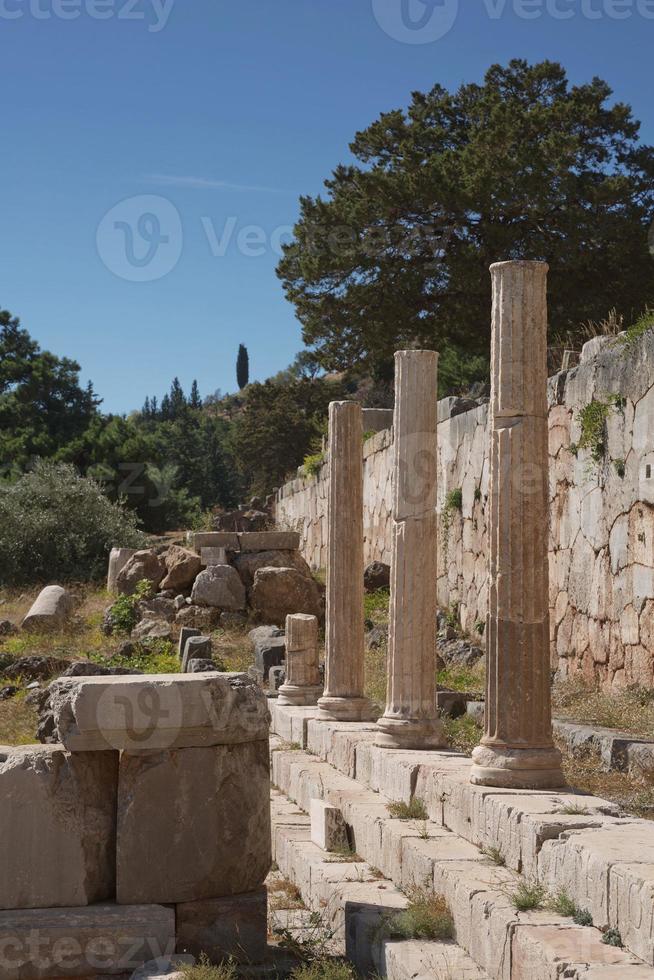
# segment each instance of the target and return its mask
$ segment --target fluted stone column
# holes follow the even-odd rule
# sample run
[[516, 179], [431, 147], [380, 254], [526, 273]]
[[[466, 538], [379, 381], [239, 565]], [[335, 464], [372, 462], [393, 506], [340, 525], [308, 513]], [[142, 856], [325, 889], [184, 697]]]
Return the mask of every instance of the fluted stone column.
[[547, 281], [548, 264], [541, 262], [511, 261], [490, 266], [493, 286], [489, 549], [489, 610], [487, 630], [487, 686], [484, 737], [473, 753], [472, 782], [483, 785], [523, 788], [548, 788], [564, 785], [559, 754], [552, 741], [549, 645], [548, 533]]
[[358, 402], [331, 402], [329, 410], [328, 481], [328, 516], [325, 692], [319, 703], [319, 718], [327, 720], [366, 720], [370, 713], [370, 704], [363, 695], [364, 681], [363, 488], [363, 441], [362, 410]]
[[386, 712], [380, 720], [376, 744], [384, 747], [410, 749], [430, 749], [442, 747], [445, 743], [442, 726], [437, 717], [436, 689], [437, 539], [437, 395], [438, 353], [412, 350], [395, 353], [394, 464], [390, 623]]
[[319, 667], [318, 634], [318, 621], [315, 616], [304, 614], [293, 614], [286, 617], [286, 680], [279, 690], [278, 703], [282, 705], [298, 706], [315, 705], [323, 691]]

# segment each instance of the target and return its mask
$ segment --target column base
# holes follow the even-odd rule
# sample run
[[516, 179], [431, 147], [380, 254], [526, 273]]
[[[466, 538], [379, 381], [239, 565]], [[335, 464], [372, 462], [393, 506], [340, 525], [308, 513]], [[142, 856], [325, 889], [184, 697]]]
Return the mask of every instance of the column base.
[[285, 706], [315, 706], [323, 693], [323, 686], [304, 686], [283, 684], [280, 688], [278, 693], [277, 704]]
[[383, 716], [377, 723], [379, 730], [374, 743], [378, 747], [397, 749], [435, 750], [447, 748], [447, 744], [441, 723], [438, 719], [424, 720], [401, 719]]
[[370, 721], [372, 717], [372, 706], [369, 700], [363, 697], [345, 697], [323, 696], [318, 702], [319, 712], [316, 719], [326, 721]]
[[503, 788], [530, 789], [551, 789], [563, 787], [567, 784], [561, 768], [561, 754], [555, 747], [540, 749], [521, 749], [496, 747], [480, 744], [472, 753], [473, 765], [470, 778], [472, 784]]

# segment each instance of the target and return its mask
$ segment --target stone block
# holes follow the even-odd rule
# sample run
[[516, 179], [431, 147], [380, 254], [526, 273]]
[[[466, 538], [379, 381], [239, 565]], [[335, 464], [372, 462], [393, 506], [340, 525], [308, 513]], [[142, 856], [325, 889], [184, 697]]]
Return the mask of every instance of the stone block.
[[269, 715], [265, 697], [254, 681], [245, 674], [195, 674], [68, 678], [55, 681], [50, 685], [50, 705], [56, 738], [70, 750], [76, 752], [118, 749], [132, 753], [175, 748], [255, 741], [268, 737]]
[[307, 578], [311, 578], [311, 571], [308, 564], [298, 551], [273, 551], [251, 552], [237, 555], [234, 560], [234, 565], [247, 589], [251, 589], [256, 572], [261, 568], [294, 568]]
[[107, 591], [111, 594], [116, 592], [116, 582], [118, 575], [127, 562], [135, 553], [136, 549], [126, 548], [112, 548], [109, 558], [107, 581]]
[[199, 555], [203, 548], [223, 548], [229, 551], [236, 552], [240, 550], [238, 534], [231, 532], [218, 531], [220, 532], [197, 532], [193, 534], [190, 544]]
[[206, 567], [214, 565], [223, 565], [228, 563], [227, 556], [227, 551], [225, 548], [211, 547], [205, 547], [201, 549], [200, 555], [201, 565]]
[[286, 657], [286, 639], [284, 630], [275, 626], [261, 626], [250, 631], [248, 637], [253, 646], [254, 652], [255, 666], [258, 672], [262, 674], [264, 681], [268, 680], [271, 667], [283, 665]]
[[203, 953], [215, 964], [230, 958], [250, 964], [258, 963], [265, 958], [267, 947], [267, 890], [264, 886], [252, 892], [207, 900], [178, 904], [176, 910], [178, 947], [196, 957]]
[[153, 549], [144, 549], [133, 554], [125, 564], [116, 578], [116, 588], [119, 593], [132, 595], [135, 591], [140, 581], [146, 580], [150, 582], [154, 589], [158, 589], [167, 572], [164, 560]]
[[325, 851], [332, 852], [347, 849], [348, 845], [347, 827], [340, 809], [320, 799], [312, 799], [310, 808], [311, 830], [311, 840], [318, 847]]
[[105, 901], [113, 896], [115, 885], [115, 849], [118, 754], [108, 752], [71, 755], [59, 745], [0, 748], [0, 909], [78, 906]]
[[192, 636], [187, 639], [183, 654], [181, 667], [182, 673], [188, 673], [188, 662], [193, 659], [212, 659], [212, 642], [211, 637], [205, 636]]
[[3, 980], [44, 980], [117, 974], [129, 976], [146, 962], [171, 955], [175, 948], [175, 910], [155, 905], [125, 906], [98, 904], [83, 908], [41, 908], [4, 912], [0, 917], [0, 975]]
[[198, 637], [202, 635], [201, 630], [190, 626], [182, 626], [180, 630], [178, 646], [178, 652], [180, 663], [183, 659], [183, 658], [187, 640], [191, 637]]
[[208, 659], [197, 658], [195, 659], [190, 659], [187, 664], [187, 673], [191, 674], [204, 673], [210, 673], [217, 672], [218, 668], [215, 662]]
[[609, 904], [611, 924], [618, 928], [625, 945], [632, 952], [647, 962], [650, 966], [654, 966], [654, 864], [632, 863], [634, 864], [615, 864], [611, 867], [609, 875]]
[[119, 778], [117, 844], [117, 897], [120, 904], [163, 903], [180, 904], [244, 893], [257, 889], [264, 881], [271, 864], [268, 738], [257, 742], [203, 748], [181, 749], [142, 756], [121, 755]]
[[222, 611], [241, 611], [245, 609], [246, 601], [245, 588], [237, 572], [231, 565], [210, 565], [196, 577], [191, 596], [193, 604], [218, 608]]
[[177, 593], [190, 588], [201, 569], [201, 561], [193, 551], [172, 544], [163, 556], [166, 567], [167, 573], [160, 586], [161, 590], [171, 590]]
[[278, 692], [281, 687], [284, 683], [286, 676], [286, 670], [283, 665], [279, 665], [270, 668], [269, 675], [269, 687], [272, 692]]
[[74, 606], [73, 598], [62, 586], [53, 585], [45, 588], [41, 591], [22, 622], [22, 630], [33, 632], [62, 629], [65, 624], [72, 614]]
[[302, 613], [320, 618], [323, 612], [320, 591], [316, 582], [294, 568], [281, 567], [277, 568], [265, 567], [257, 570], [250, 593], [250, 604], [259, 621], [276, 624], [281, 627], [285, 624], [287, 615]]
[[241, 553], [281, 550], [293, 551], [299, 550], [301, 541], [299, 532], [286, 532], [267, 531], [263, 532], [246, 532], [238, 534]]
[[611, 968], [616, 971], [609, 974], [598, 973], [598, 976], [609, 976], [630, 978], [630, 972], [621, 973], [635, 963], [634, 958], [624, 950], [603, 944], [599, 930], [574, 926], [568, 920], [568, 924], [530, 926], [518, 925], [513, 934], [511, 953], [513, 976], [521, 978], [542, 978], [546, 980], [558, 980], [562, 976], [583, 979], [595, 974], [587, 972], [589, 968], [605, 970]]

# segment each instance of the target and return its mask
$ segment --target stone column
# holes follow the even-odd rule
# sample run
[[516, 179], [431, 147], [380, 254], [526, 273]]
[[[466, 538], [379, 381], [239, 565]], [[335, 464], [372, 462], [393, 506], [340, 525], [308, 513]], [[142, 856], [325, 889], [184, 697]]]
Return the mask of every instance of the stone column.
[[292, 706], [315, 705], [323, 691], [319, 667], [318, 636], [318, 621], [315, 616], [303, 614], [287, 615], [286, 622], [286, 680], [279, 690], [278, 704]]
[[391, 590], [387, 698], [386, 712], [378, 722], [377, 745], [391, 748], [430, 749], [444, 747], [445, 741], [441, 724], [437, 717], [436, 687], [437, 543], [437, 397], [438, 353], [412, 350], [395, 353], [395, 386]]
[[324, 696], [319, 700], [319, 719], [340, 721], [365, 720], [370, 717], [370, 704], [364, 696], [364, 668], [363, 499], [363, 435], [361, 406], [357, 402], [331, 402], [329, 410], [328, 481], [327, 603], [326, 608], [326, 668]]
[[487, 628], [487, 679], [485, 735], [473, 754], [472, 783], [513, 788], [549, 788], [564, 785], [559, 754], [552, 740], [549, 641], [548, 540], [548, 415], [547, 392], [547, 264], [543, 262], [511, 261], [491, 265], [493, 292], [491, 361], [492, 380], [490, 432], [489, 609]]

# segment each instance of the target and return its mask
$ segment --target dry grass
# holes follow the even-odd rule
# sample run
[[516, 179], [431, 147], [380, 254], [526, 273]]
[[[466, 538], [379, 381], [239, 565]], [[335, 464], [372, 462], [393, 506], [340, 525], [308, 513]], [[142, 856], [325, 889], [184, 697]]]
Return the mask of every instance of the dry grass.
[[273, 875], [268, 879], [267, 886], [269, 897], [269, 909], [272, 911], [302, 909], [306, 908], [299, 889], [293, 882], [286, 878]]
[[563, 757], [563, 770], [567, 781], [573, 788], [619, 804], [625, 811], [639, 817], [654, 820], [654, 778], [648, 777], [638, 778], [627, 773], [613, 771], [604, 772], [599, 754], [589, 752], [582, 755], [570, 756], [563, 745], [559, 744]]
[[241, 627], [222, 628], [212, 633], [214, 655], [222, 662], [226, 671], [235, 672], [247, 672], [250, 666], [254, 665], [254, 654], [252, 646], [248, 638], [248, 633], [252, 627], [248, 625]]
[[614, 729], [640, 736], [651, 738], [654, 733], [654, 690], [634, 687], [608, 694], [589, 687], [579, 680], [561, 682], [553, 687], [553, 708], [557, 717]]

